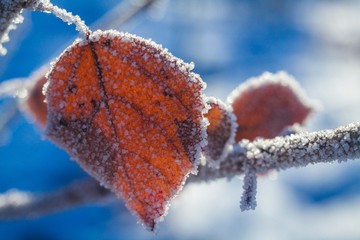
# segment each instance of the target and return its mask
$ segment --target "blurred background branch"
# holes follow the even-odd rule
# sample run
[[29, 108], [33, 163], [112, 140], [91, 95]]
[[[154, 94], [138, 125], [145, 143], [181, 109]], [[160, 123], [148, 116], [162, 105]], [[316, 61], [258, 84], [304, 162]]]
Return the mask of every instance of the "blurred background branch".
[[59, 190], [50, 193], [37, 195], [31, 192], [24, 192], [16, 190], [10, 190], [0, 195], [0, 219], [5, 220], [24, 218], [32, 218], [41, 216], [88, 204], [93, 204], [97, 202], [102, 202], [112, 198], [113, 194], [99, 185], [99, 183], [92, 179], [90, 180], [85, 180], [74, 183]]

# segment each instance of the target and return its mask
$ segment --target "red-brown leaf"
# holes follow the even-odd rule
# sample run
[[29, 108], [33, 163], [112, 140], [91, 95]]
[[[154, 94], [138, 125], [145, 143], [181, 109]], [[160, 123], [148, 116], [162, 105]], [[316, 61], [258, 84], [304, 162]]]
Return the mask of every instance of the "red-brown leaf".
[[253, 78], [245, 82], [232, 92], [229, 97], [229, 101], [233, 108], [234, 114], [236, 115], [238, 127], [236, 135], [236, 141], [243, 139], [253, 140], [257, 137], [272, 138], [278, 135], [287, 127], [296, 123], [303, 124], [309, 115], [313, 111], [314, 106], [294, 79], [284, 72], [273, 74], [267, 72], [257, 78]]
[[186, 64], [152, 42], [133, 35], [110, 31], [103, 32], [97, 31], [86, 40], [76, 41], [73, 45], [66, 49], [55, 63], [48, 77], [49, 83], [46, 96], [49, 111], [46, 135], [54, 142], [64, 149], [91, 175], [124, 200], [128, 208], [135, 213], [148, 229], [153, 230], [156, 224], [166, 213], [169, 202], [177, 193], [190, 172], [194, 172], [199, 161], [202, 147], [206, 144], [206, 132], [203, 120], [203, 113], [205, 106], [202, 94], [204, 84], [198, 75], [191, 72], [191, 65]]

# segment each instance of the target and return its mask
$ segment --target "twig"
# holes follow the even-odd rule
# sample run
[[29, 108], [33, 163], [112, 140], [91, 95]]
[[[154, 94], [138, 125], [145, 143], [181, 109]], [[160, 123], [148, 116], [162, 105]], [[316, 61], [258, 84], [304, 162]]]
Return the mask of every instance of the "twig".
[[88, 36], [91, 34], [91, 30], [89, 28], [85, 23], [78, 15], [73, 15], [71, 12], [67, 12], [66, 10], [52, 4], [48, 1], [43, 0], [41, 4], [37, 5], [37, 6], [35, 10], [54, 14], [54, 15], [70, 25], [71, 24], [75, 24], [76, 28], [78, 31], [86, 36]]
[[306, 132], [272, 139], [258, 139], [252, 142], [244, 140], [234, 145], [232, 151], [224, 162], [221, 163], [218, 169], [210, 168], [206, 166], [199, 167], [199, 174], [192, 176], [188, 181], [195, 182], [213, 180], [221, 178], [231, 178], [245, 173], [244, 163], [249, 163], [257, 173], [263, 173], [273, 169], [280, 170], [296, 167], [304, 167], [310, 164], [325, 162], [339, 161], [339, 162], [353, 159], [360, 158], [360, 122], [340, 127], [334, 130], [326, 130], [310, 133]]

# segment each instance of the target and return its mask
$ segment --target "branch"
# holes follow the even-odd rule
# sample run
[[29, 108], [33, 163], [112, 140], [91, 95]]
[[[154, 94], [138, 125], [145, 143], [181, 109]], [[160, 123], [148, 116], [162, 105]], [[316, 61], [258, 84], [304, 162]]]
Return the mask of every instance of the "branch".
[[10, 190], [0, 196], [0, 219], [5, 220], [23, 218], [36, 217], [80, 206], [86, 204], [103, 201], [113, 197], [112, 193], [99, 185], [99, 183], [92, 179], [72, 184], [60, 190], [43, 195], [35, 195], [31, 193], [14, 190]]
[[38, 5], [35, 10], [54, 14], [54, 15], [70, 25], [70, 24], [74, 24], [76, 26], [76, 30], [85, 35], [85, 36], [89, 36], [91, 34], [91, 30], [89, 28], [85, 23], [78, 15], [74, 15], [70, 12], [68, 12], [64, 9], [58, 7], [50, 3], [50, 1], [42, 0], [43, 3]]
[[213, 180], [220, 178], [231, 178], [245, 173], [245, 162], [257, 173], [263, 173], [273, 169], [280, 170], [296, 167], [304, 167], [311, 164], [336, 161], [340, 162], [353, 159], [360, 158], [360, 122], [340, 127], [334, 130], [326, 130], [315, 132], [305, 132], [288, 136], [281, 137], [277, 137], [273, 139], [258, 139], [251, 142], [247, 140], [243, 140], [233, 146], [233, 150], [229, 154], [227, 158], [220, 165], [218, 169], [210, 168], [206, 166], [201, 166], [197, 175], [191, 176], [190, 181], [195, 182]]
[[[287, 136], [283, 136], [272, 139], [258, 139], [252, 142], [245, 140], [233, 145], [233, 148], [228, 157], [222, 162], [217, 169], [206, 166], [199, 166], [199, 174], [190, 176], [187, 182], [197, 182], [215, 180], [221, 178], [231, 178], [238, 175], [247, 174], [250, 168], [249, 180], [245, 186], [245, 194], [242, 200], [244, 210], [251, 209], [255, 207], [252, 202], [255, 198], [256, 189], [249, 185], [256, 184], [256, 180], [252, 173], [263, 173], [272, 169], [281, 170], [296, 167], [304, 167], [310, 164], [314, 164], [322, 162], [343, 161], [360, 158], [360, 123], [356, 123], [341, 127], [334, 130], [327, 130], [309, 133], [305, 132]], [[87, 204], [104, 200], [114, 196], [110, 191], [102, 187], [94, 180], [89, 180], [68, 186], [61, 190], [41, 196], [37, 196], [27, 193], [16, 191], [10, 191], [0, 196], [0, 219], [4, 220], [9, 219], [31, 217], [39, 216], [79, 206], [83, 204]]]

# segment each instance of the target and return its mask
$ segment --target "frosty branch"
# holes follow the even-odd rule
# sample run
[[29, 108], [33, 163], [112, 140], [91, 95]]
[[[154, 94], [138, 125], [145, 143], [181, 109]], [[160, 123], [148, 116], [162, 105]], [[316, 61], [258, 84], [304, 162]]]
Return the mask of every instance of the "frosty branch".
[[[360, 123], [355, 123], [332, 130], [327, 130], [315, 132], [308, 132], [282, 137], [277, 137], [273, 139], [258, 139], [251, 142], [246, 140], [233, 145], [233, 149], [225, 160], [219, 164], [219, 168], [211, 168], [206, 165], [199, 167], [199, 173], [196, 175], [191, 175], [187, 182], [192, 183], [206, 181], [210, 181], [222, 178], [230, 178], [245, 174], [245, 163], [252, 167], [257, 173], [263, 173], [273, 169], [280, 170], [284, 170], [295, 167], [304, 167], [310, 164], [323, 163], [327, 163], [337, 161], [341, 162], [353, 159], [360, 158]], [[53, 193], [37, 196], [33, 194], [29, 195], [25, 193], [18, 195], [22, 192], [8, 192], [0, 196], [0, 219], [4, 220], [8, 219], [32, 217], [44, 215], [87, 204], [105, 200], [112, 196], [112, 193], [98, 184], [95, 180], [89, 180], [86, 182], [82, 182], [73, 184]], [[18, 202], [14, 201], [14, 196], [22, 196], [23, 201]]]
[[252, 142], [244, 140], [233, 146], [233, 150], [228, 156], [220, 165], [219, 169], [210, 168], [206, 166], [200, 166], [198, 175], [191, 176], [190, 181], [193, 182], [212, 180], [225, 177], [230, 178], [245, 173], [245, 162], [254, 169], [256, 173], [264, 173], [273, 169], [280, 170], [284, 170], [295, 167], [304, 167], [311, 164], [331, 162], [336, 160], [340, 162], [360, 157], [360, 123], [354, 123], [332, 130], [326, 130], [315, 132], [307, 132], [271, 139], [257, 139]]

